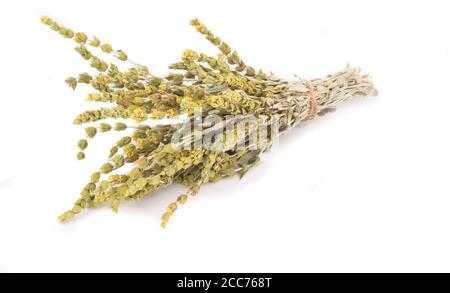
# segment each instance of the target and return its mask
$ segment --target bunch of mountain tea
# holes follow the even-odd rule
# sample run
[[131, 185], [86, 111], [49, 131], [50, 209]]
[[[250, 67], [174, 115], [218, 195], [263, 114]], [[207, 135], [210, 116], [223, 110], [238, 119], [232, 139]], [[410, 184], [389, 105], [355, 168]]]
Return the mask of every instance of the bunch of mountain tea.
[[[154, 191], [176, 182], [186, 186], [186, 192], [169, 204], [162, 216], [161, 226], [165, 227], [173, 213], [192, 196], [197, 194], [201, 186], [209, 182], [236, 175], [241, 177], [258, 162], [261, 154], [270, 147], [279, 136], [299, 124], [316, 116], [333, 110], [336, 105], [355, 96], [375, 95], [376, 91], [368, 75], [361, 75], [359, 69], [348, 67], [341, 71], [321, 79], [305, 80], [299, 79], [285, 80], [247, 65], [229, 45], [214, 34], [197, 19], [192, 19], [191, 24], [219, 50], [218, 56], [211, 56], [188, 49], [183, 52], [180, 61], [169, 65], [170, 73], [165, 76], [157, 76], [151, 73], [147, 67], [130, 60], [125, 52], [117, 49], [96, 37], [90, 37], [82, 32], [75, 32], [44, 16], [41, 21], [59, 34], [75, 43], [75, 51], [91, 65], [93, 73], [84, 72], [66, 79], [66, 83], [74, 89], [82, 84], [92, 87], [93, 91], [86, 96], [86, 100], [104, 103], [108, 106], [83, 112], [74, 119], [74, 124], [85, 124], [85, 138], [78, 141], [77, 159], [84, 159], [87, 147], [96, 136], [113, 130], [125, 134], [110, 148], [107, 162], [92, 174], [71, 209], [59, 216], [60, 223], [68, 221], [86, 209], [108, 204], [116, 213], [124, 200], [139, 200]], [[124, 70], [119, 69], [119, 65], [101, 59], [98, 54], [109, 54], [128, 67]]]

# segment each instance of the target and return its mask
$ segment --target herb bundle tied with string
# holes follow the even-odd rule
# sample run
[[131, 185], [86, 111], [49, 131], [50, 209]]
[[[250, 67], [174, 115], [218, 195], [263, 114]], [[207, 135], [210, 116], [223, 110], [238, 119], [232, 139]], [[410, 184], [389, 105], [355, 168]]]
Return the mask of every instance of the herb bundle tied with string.
[[[59, 216], [59, 222], [67, 222], [86, 209], [108, 204], [116, 213], [124, 200], [139, 200], [157, 190], [176, 182], [186, 186], [186, 192], [169, 203], [161, 218], [161, 226], [165, 227], [177, 208], [199, 192], [201, 186], [209, 182], [236, 175], [241, 177], [258, 162], [261, 154], [272, 146], [278, 137], [294, 127], [319, 115], [332, 111], [339, 104], [355, 96], [376, 95], [376, 91], [368, 75], [362, 75], [359, 69], [350, 67], [321, 79], [305, 80], [298, 78], [286, 80], [247, 65], [229, 45], [214, 34], [196, 18], [190, 24], [220, 51], [217, 56], [210, 56], [188, 49], [183, 52], [181, 60], [169, 66], [170, 73], [165, 76], [157, 76], [151, 73], [147, 67], [130, 60], [125, 52], [117, 49], [95, 37], [90, 37], [82, 32], [75, 32], [61, 25], [49, 17], [43, 16], [40, 21], [64, 37], [70, 39], [76, 44], [75, 51], [95, 69], [96, 74], [82, 73], [66, 79], [66, 83], [74, 90], [82, 83], [95, 90], [87, 95], [86, 100], [105, 103], [109, 106], [83, 112], [74, 119], [74, 125], [88, 124], [85, 130], [86, 137], [77, 142], [79, 150], [76, 156], [79, 160], [84, 159], [87, 148], [93, 138], [101, 133], [116, 131], [125, 133], [109, 150], [107, 162], [92, 174], [71, 209]], [[120, 70], [118, 65], [103, 60], [92, 52], [113, 55], [118, 61], [130, 64], [126, 70]], [[122, 171], [127, 163], [131, 166], [127, 172]], [[166, 123], [153, 123], [157, 120]]]

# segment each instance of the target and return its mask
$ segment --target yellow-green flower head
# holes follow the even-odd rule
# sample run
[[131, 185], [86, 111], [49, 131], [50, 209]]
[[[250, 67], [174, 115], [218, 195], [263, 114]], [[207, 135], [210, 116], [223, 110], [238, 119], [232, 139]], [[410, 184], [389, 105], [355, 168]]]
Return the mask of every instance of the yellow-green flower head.
[[41, 16], [41, 18], [40, 18], [42, 23], [46, 25], [50, 25], [49, 26], [54, 24], [54, 22], [50, 17], [46, 16]]
[[126, 136], [122, 138], [117, 142], [117, 146], [119, 147], [122, 147], [130, 143], [132, 139], [130, 136]]
[[116, 58], [117, 58], [122, 61], [127, 61], [128, 59], [128, 57], [126, 53], [121, 50], [117, 50], [116, 53]]
[[106, 123], [101, 123], [99, 127], [100, 132], [105, 132], [110, 131], [112, 127], [110, 127], [112, 126]]
[[83, 160], [85, 158], [85, 154], [84, 153], [80, 151], [80, 152], [77, 153], [77, 159], [79, 160]]
[[102, 44], [101, 47], [102, 51], [106, 53], [111, 53], [113, 50], [112, 46], [109, 44]]
[[107, 163], [103, 165], [100, 170], [102, 174], [103, 173], [106, 174], [111, 172], [114, 168], [110, 163]]
[[127, 129], [127, 125], [125, 123], [117, 122], [116, 122], [114, 126], [114, 129], [117, 131], [122, 131]]
[[118, 147], [117, 146], [113, 146], [110, 150], [109, 154], [109, 158], [113, 157], [118, 151]]
[[182, 204], [185, 204], [187, 202], [188, 198], [186, 194], [181, 194], [183, 195], [180, 195], [177, 199], [178, 202]]
[[84, 139], [82, 139], [78, 141], [78, 144], [77, 144], [81, 151], [82, 150], [83, 150], [87, 148], [88, 144], [88, 142]]
[[132, 118], [137, 122], [141, 122], [146, 120], [148, 116], [148, 115], [145, 108], [143, 107], [139, 107], [135, 109], [132, 114]]
[[75, 34], [74, 40], [79, 43], [81, 44], [85, 44], [87, 40], [87, 36], [86, 34], [82, 32], [79, 32]]
[[198, 59], [198, 54], [194, 51], [191, 49], [186, 49], [183, 53], [182, 58], [185, 59], [190, 60], [194, 60]]
[[66, 84], [74, 90], [75, 90], [75, 89], [77, 85], [77, 79], [73, 77], [70, 77], [65, 80]]
[[97, 135], [97, 129], [94, 127], [93, 126], [85, 128], [85, 131], [88, 137], [92, 138], [95, 137], [96, 133]]
[[91, 177], [91, 182], [95, 183], [98, 182], [101, 176], [100, 172], [96, 172], [92, 174]]
[[98, 38], [94, 36], [89, 42], [89, 45], [93, 47], [99, 47], [101, 43], [101, 42]]

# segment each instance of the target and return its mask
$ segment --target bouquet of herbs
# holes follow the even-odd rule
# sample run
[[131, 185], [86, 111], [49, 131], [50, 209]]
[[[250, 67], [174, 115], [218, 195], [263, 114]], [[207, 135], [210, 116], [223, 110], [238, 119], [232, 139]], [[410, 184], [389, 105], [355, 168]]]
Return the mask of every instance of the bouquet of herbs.
[[[359, 69], [350, 67], [321, 79], [305, 80], [298, 78], [291, 80], [282, 79], [247, 65], [229, 45], [213, 33], [196, 18], [190, 24], [220, 51], [217, 56], [210, 56], [187, 49], [183, 53], [180, 61], [170, 65], [170, 73], [165, 76], [157, 76], [151, 73], [147, 67], [130, 60], [126, 53], [97, 38], [67, 28], [48, 17], [43, 16], [40, 21], [76, 44], [75, 51], [96, 70], [95, 74], [83, 73], [66, 79], [66, 83], [74, 89], [82, 83], [94, 89], [85, 100], [104, 103], [110, 106], [83, 112], [74, 119], [74, 125], [89, 124], [85, 129], [86, 137], [78, 141], [78, 159], [84, 159], [86, 149], [96, 135], [111, 131], [125, 132], [123, 136], [109, 150], [108, 161], [92, 174], [71, 209], [59, 216], [60, 223], [68, 221], [86, 209], [108, 204], [116, 213], [124, 200], [139, 200], [154, 191], [176, 182], [186, 186], [186, 192], [169, 204], [162, 216], [161, 224], [164, 228], [179, 206], [198, 193], [201, 186], [209, 182], [236, 175], [241, 177], [258, 162], [262, 153], [269, 148], [279, 136], [303, 122], [333, 110], [338, 104], [355, 96], [375, 95], [376, 91], [368, 75], [362, 75]], [[118, 61], [130, 64], [126, 70], [120, 70], [118, 65], [102, 59], [93, 52], [113, 55]], [[150, 126], [148, 120], [165, 122]], [[125, 164], [131, 164], [127, 171], [122, 171]]]

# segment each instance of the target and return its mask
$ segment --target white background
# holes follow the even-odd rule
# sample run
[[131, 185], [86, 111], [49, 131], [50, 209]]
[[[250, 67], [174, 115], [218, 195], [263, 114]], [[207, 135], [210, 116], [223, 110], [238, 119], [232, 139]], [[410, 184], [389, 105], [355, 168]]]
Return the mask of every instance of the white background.
[[[450, 237], [449, 134], [450, 22], [448, 1], [79, 1], [0, 1], [0, 76], [1, 84], [0, 127], [0, 272], [450, 272]], [[115, 139], [106, 134], [93, 141], [84, 162], [75, 161], [76, 142], [83, 134], [83, 128], [70, 124], [78, 112], [95, 106], [83, 101], [84, 90], [73, 92], [62, 82], [67, 77], [90, 69], [74, 51], [71, 43], [39, 23], [41, 14], [49, 15], [68, 27], [95, 35], [126, 51], [131, 58], [149, 66], [154, 73], [165, 73], [168, 64], [177, 61], [185, 47], [213, 54], [217, 51], [187, 23], [196, 16], [238, 51], [247, 63], [288, 78], [295, 73], [305, 78], [319, 77], [343, 68], [348, 62], [370, 73], [380, 93], [378, 97], [357, 98], [343, 105], [335, 112], [319, 118], [293, 131], [281, 139], [279, 151], [267, 157], [242, 180], [231, 179], [205, 186], [197, 197], [177, 211], [164, 231], [159, 226], [160, 216], [166, 205], [184, 191], [180, 186], [173, 186], [141, 201], [124, 204], [118, 215], [105, 208], [88, 211], [69, 224], [60, 226], [55, 217], [70, 207], [93, 171], [104, 162], [110, 146]]]

